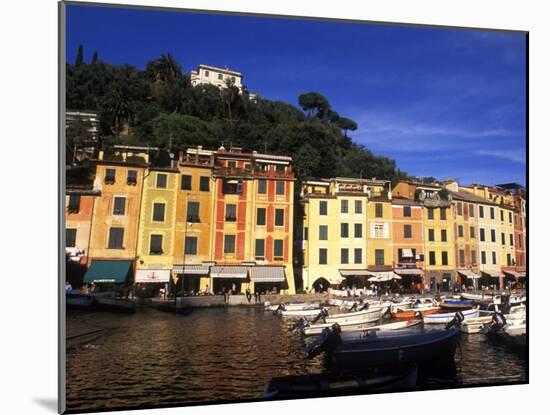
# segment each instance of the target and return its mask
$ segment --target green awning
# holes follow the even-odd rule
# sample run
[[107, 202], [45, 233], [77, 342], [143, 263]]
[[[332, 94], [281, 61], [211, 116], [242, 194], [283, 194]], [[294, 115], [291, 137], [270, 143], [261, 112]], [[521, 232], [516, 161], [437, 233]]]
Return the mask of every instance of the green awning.
[[91, 266], [86, 273], [84, 279], [84, 283], [103, 283], [107, 282], [112, 283], [123, 283], [127, 280], [132, 262], [129, 260], [92, 260]]

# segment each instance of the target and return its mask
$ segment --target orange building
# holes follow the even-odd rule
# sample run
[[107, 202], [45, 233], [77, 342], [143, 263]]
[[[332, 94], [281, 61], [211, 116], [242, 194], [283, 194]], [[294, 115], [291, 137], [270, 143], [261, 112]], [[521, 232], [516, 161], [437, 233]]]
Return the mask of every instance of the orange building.
[[90, 267], [87, 272], [84, 281], [88, 283], [108, 282], [122, 283], [132, 279], [135, 266], [139, 218], [144, 175], [149, 161], [148, 148], [124, 146], [119, 146], [107, 154], [101, 150], [98, 160], [95, 160], [96, 170], [96, 176], [94, 182], [94, 190], [99, 191], [102, 196], [97, 197], [94, 204], [89, 249]]
[[405, 289], [420, 290], [424, 288], [423, 279], [423, 265], [424, 251], [423, 236], [424, 232], [423, 225], [423, 210], [421, 205], [413, 200], [402, 198], [392, 198], [392, 215], [394, 272], [402, 278], [401, 283]]
[[213, 260], [217, 263], [210, 270], [214, 291], [218, 292], [224, 288], [230, 289], [234, 286], [237, 291], [243, 292], [247, 287], [252, 290], [271, 291], [274, 287], [288, 293], [295, 293], [293, 266], [293, 226], [294, 174], [290, 157], [253, 153], [244, 153], [239, 149], [233, 148], [227, 151], [222, 146], [215, 154], [215, 166], [213, 171], [214, 183]]

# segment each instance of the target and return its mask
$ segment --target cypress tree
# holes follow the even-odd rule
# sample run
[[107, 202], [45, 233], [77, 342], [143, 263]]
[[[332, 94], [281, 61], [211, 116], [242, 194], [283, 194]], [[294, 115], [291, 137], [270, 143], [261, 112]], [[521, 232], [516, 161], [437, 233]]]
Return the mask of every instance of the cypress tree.
[[79, 46], [75, 62], [75, 66], [80, 66], [83, 62], [83, 45], [79, 45]]
[[97, 51], [94, 51], [92, 60], [92, 64], [96, 64], [98, 60], [98, 55]]

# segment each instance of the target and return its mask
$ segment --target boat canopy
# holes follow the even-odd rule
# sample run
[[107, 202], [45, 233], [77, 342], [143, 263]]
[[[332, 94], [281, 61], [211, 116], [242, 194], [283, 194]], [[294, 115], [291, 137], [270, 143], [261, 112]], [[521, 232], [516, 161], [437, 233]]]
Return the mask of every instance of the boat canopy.
[[170, 278], [170, 270], [163, 270], [155, 269], [157, 270], [150, 269], [145, 270], [137, 270], [135, 276], [135, 283], [164, 283], [169, 282]]
[[251, 277], [254, 282], [284, 282], [285, 280], [284, 266], [256, 266], [251, 268]]
[[239, 266], [229, 265], [227, 266], [212, 266], [210, 270], [210, 274], [212, 278], [235, 278], [246, 279], [248, 276], [248, 267], [244, 266]]
[[210, 264], [201, 264], [183, 265], [179, 265], [174, 265], [173, 271], [177, 274], [193, 274], [208, 275], [210, 270]]
[[132, 260], [92, 260], [91, 265], [84, 277], [84, 283], [123, 283], [127, 280], [132, 263]]
[[477, 279], [481, 278], [481, 276], [469, 270], [457, 270], [457, 273], [461, 275], [462, 276], [472, 279]]

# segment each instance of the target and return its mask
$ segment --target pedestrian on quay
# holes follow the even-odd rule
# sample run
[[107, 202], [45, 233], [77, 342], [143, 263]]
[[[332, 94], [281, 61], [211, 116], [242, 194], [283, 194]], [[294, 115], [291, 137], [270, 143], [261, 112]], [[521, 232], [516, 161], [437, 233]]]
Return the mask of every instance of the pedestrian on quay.
[[255, 297], [256, 303], [260, 303], [261, 301], [261, 294], [259, 290], [256, 290], [255, 293]]
[[209, 285], [206, 285], [205, 291], [204, 294], [206, 296], [211, 295], [211, 293]]
[[246, 297], [248, 301], [249, 304], [251, 301], [251, 296], [252, 298], [250, 288], [247, 288], [246, 291]]
[[232, 283], [231, 291], [230, 294], [232, 294], [236, 293], [236, 287], [235, 283]]
[[70, 293], [72, 290], [73, 289], [71, 284], [67, 281], [66, 280], [65, 289], [66, 293]]

